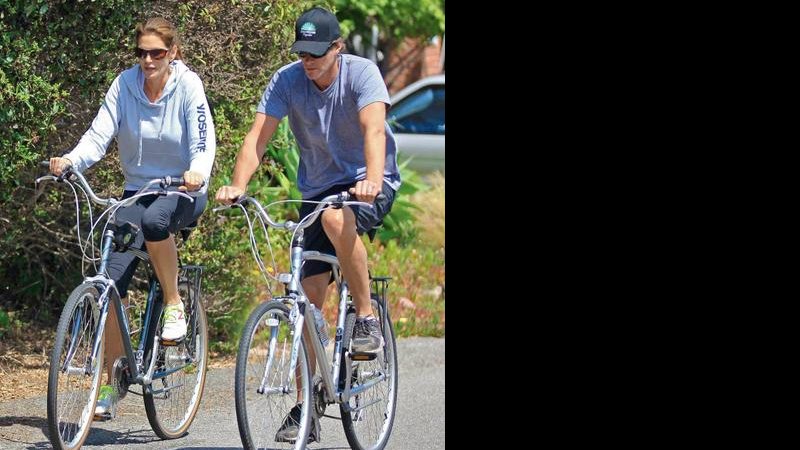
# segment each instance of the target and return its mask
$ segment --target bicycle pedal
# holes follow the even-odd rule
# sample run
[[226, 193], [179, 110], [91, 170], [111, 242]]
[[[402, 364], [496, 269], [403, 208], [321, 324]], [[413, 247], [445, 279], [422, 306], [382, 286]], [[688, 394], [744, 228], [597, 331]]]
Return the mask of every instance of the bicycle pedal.
[[110, 412], [106, 412], [102, 414], [94, 414], [94, 416], [93, 420], [95, 421], [102, 422], [111, 420], [114, 418]]
[[351, 360], [360, 361], [370, 361], [374, 360], [377, 356], [377, 353], [359, 352], [354, 352], [350, 353], [350, 355]]
[[184, 341], [186, 337], [175, 340], [161, 340], [161, 345], [167, 347], [173, 347], [178, 345]]

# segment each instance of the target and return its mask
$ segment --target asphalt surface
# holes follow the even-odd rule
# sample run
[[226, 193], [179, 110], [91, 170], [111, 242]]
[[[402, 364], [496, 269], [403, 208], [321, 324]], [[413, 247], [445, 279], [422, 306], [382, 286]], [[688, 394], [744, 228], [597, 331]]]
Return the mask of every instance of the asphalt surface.
[[[187, 435], [179, 439], [167, 441], [160, 440], [153, 432], [148, 422], [141, 397], [129, 395], [122, 400], [117, 418], [107, 422], [95, 422], [83, 447], [87, 449], [105, 447], [125, 449], [194, 449], [217, 450], [242, 448], [236, 423], [234, 400], [234, 368], [222, 368], [209, 370], [204, 394], [199, 411]], [[406, 338], [398, 340], [398, 359], [399, 364], [397, 412], [391, 437], [386, 449], [436, 450], [445, 448], [445, 338]], [[0, 449], [51, 449], [47, 435], [46, 414], [46, 395], [34, 398], [0, 403]], [[321, 442], [309, 444], [308, 449], [350, 449], [339, 420], [322, 418]], [[330, 406], [327, 413], [338, 416], [338, 409]]]

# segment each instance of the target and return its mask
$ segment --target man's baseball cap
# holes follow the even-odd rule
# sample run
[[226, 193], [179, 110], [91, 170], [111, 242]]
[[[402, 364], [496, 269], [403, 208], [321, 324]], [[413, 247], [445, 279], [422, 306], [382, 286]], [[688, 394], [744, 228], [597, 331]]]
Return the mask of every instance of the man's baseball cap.
[[326, 53], [332, 42], [340, 37], [340, 30], [338, 21], [333, 13], [319, 7], [315, 7], [302, 14], [297, 20], [295, 26], [295, 41], [291, 47], [290, 52], [294, 53], [305, 52], [309, 53], [315, 56], [320, 56]]

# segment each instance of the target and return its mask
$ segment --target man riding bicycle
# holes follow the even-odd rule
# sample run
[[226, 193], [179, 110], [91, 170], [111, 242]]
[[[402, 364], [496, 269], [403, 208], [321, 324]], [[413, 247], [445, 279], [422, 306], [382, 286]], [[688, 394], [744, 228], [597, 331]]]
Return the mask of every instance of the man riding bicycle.
[[[386, 111], [391, 104], [387, 89], [377, 66], [369, 60], [342, 52], [344, 47], [336, 17], [330, 11], [317, 7], [304, 12], [295, 23], [295, 40], [290, 51], [298, 54], [299, 60], [281, 67], [273, 76], [260, 101], [254, 122], [237, 156], [231, 185], [222, 187], [215, 196], [218, 201], [228, 205], [244, 194], [248, 183], [263, 157], [267, 145], [282, 118], [288, 116], [289, 125], [297, 141], [300, 152], [297, 184], [304, 200], [318, 200], [328, 195], [348, 190], [361, 201], [373, 203], [374, 208], [352, 207], [325, 210], [321, 218], [305, 231], [305, 249], [337, 255], [355, 305], [357, 316], [352, 351], [377, 352], [384, 345], [379, 325], [371, 306], [366, 248], [359, 236], [375, 227], [390, 210], [401, 181], [397, 163], [395, 139], [386, 121]], [[311, 260], [303, 267], [302, 288], [315, 307], [322, 310], [331, 276], [330, 264]], [[300, 211], [301, 220], [313, 210], [314, 204], [304, 203]]]

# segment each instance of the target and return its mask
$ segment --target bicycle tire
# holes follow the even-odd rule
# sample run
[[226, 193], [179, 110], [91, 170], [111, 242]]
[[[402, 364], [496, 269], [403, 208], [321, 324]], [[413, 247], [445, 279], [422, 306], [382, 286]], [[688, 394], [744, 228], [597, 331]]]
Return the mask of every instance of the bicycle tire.
[[[268, 334], [276, 333], [276, 342], [272, 354], [273, 358], [267, 378], [267, 388], [281, 386], [288, 375], [292, 340], [292, 326], [289, 322], [289, 309], [281, 300], [272, 300], [257, 306], [247, 320], [240, 339], [235, 372], [235, 400], [237, 423], [242, 444], [245, 449], [292, 449], [299, 450], [304, 448], [311, 425], [313, 400], [312, 395], [312, 380], [304, 338], [300, 342], [297, 364], [300, 374], [300, 389], [303, 399], [298, 426], [298, 438], [293, 442], [277, 442], [277, 433], [282, 428], [290, 410], [297, 404], [296, 393], [291, 390], [296, 384], [290, 387], [290, 392], [275, 392], [271, 394], [260, 394], [256, 391], [261, 386], [270, 352]], [[277, 319], [277, 325], [271, 326], [267, 324], [267, 320]]]
[[[50, 441], [55, 449], [68, 450], [80, 448], [88, 435], [92, 424], [103, 370], [104, 340], [102, 338], [97, 358], [93, 362], [90, 376], [69, 371], [65, 373], [60, 370], [68, 353], [73, 354], [69, 368], [80, 368], [75, 359], [83, 360], [84, 368], [92, 350], [92, 345], [100, 317], [100, 312], [98, 304], [99, 290], [92, 284], [81, 284], [72, 291], [65, 305], [58, 323], [53, 351], [50, 360], [50, 368], [48, 376], [47, 419]], [[73, 414], [63, 420], [61, 411], [71, 405], [84, 405], [77, 416]], [[78, 385], [77, 400], [71, 400], [68, 389]], [[76, 424], [66, 421], [75, 418]]]
[[[352, 396], [347, 403], [339, 405], [345, 435], [352, 449], [357, 450], [382, 450], [386, 445], [390, 437], [396, 412], [398, 377], [396, 343], [392, 324], [388, 312], [383, 312], [383, 305], [372, 298], [372, 307], [378, 318], [382, 317], [381, 326], [384, 342], [383, 350], [373, 361], [353, 361], [343, 352], [342, 366], [352, 363], [351, 389], [358, 387], [361, 382], [369, 380], [365, 374], [373, 373], [381, 368], [388, 376], [383, 382], [379, 383], [360, 394]], [[344, 348], [349, 349], [352, 341], [352, 327], [350, 332], [344, 335], [347, 340]], [[348, 407], [353, 408], [368, 405], [357, 411], [349, 411]], [[348, 312], [345, 325], [349, 324], [350, 312]], [[355, 312], [351, 321], [355, 321]]]
[[[168, 369], [170, 364], [176, 365], [187, 362], [186, 359], [195, 356], [195, 363], [164, 378], [152, 380], [151, 387], [157, 390], [170, 389], [162, 393], [146, 389], [143, 397], [148, 420], [155, 434], [165, 440], [174, 439], [184, 436], [196, 416], [203, 393], [207, 374], [208, 352], [208, 328], [206, 314], [201, 299], [194, 300], [193, 288], [186, 303], [195, 307], [189, 306], [187, 312], [187, 337], [177, 346], [159, 346], [159, 353], [156, 363], [163, 369]], [[158, 328], [154, 331], [160, 335], [161, 320], [152, 320]], [[184, 393], [187, 387], [191, 388], [188, 402]], [[194, 349], [187, 348], [194, 340]], [[151, 342], [147, 347], [153, 347]], [[144, 352], [149, 354], [152, 350]], [[193, 327], [195, 320], [197, 325]]]
[[344, 390], [347, 377], [347, 366], [349, 362], [346, 353], [350, 348], [350, 343], [352, 340], [353, 333], [356, 320], [356, 312], [354, 306], [350, 305], [347, 310], [344, 324], [343, 335], [348, 337], [342, 342], [342, 352], [340, 356], [339, 381], [339, 388]]

